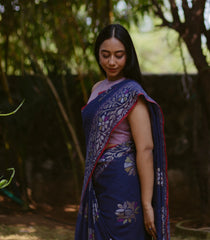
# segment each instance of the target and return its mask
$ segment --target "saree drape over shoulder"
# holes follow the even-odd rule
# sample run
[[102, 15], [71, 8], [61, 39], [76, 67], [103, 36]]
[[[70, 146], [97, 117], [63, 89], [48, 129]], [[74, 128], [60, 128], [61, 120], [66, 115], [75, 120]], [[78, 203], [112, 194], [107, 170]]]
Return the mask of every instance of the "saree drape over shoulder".
[[151, 239], [144, 228], [143, 213], [141, 203], [141, 190], [136, 165], [135, 145], [133, 141], [126, 142], [107, 149], [106, 147], [109, 141], [110, 136], [114, 129], [125, 119], [136, 104], [139, 96], [142, 96], [146, 100], [150, 114], [154, 146], [153, 154], [154, 162], [154, 176], [153, 205], [155, 216], [155, 222], [158, 240], [170, 240], [169, 227], [168, 198], [167, 165], [163, 124], [163, 116], [160, 106], [152, 99], [147, 94], [137, 82], [133, 80], [127, 79], [118, 83], [99, 95], [82, 109], [83, 124], [86, 138], [86, 152], [85, 173], [80, 206], [76, 227], [75, 240], [142, 240]]

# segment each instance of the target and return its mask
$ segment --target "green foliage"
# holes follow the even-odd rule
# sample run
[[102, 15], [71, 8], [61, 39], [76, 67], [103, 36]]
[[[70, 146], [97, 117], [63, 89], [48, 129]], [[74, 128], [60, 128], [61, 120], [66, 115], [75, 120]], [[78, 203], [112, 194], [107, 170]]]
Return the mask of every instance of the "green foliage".
[[6, 170], [11, 171], [12, 171], [12, 173], [9, 180], [3, 179], [0, 180], [0, 189], [2, 189], [8, 186], [11, 182], [15, 174], [15, 169], [13, 168], [9, 168]]
[[[0, 48], [2, 55], [3, 64], [8, 74], [20, 74], [25, 73], [29, 74], [38, 72], [31, 59], [31, 52], [33, 52], [46, 74], [51, 74], [55, 75], [68, 73], [79, 74], [83, 74], [98, 73], [98, 68], [95, 63], [93, 55], [93, 44], [96, 36], [100, 29], [110, 22], [118, 22], [128, 27], [135, 25], [141, 26], [141, 22], [145, 22], [143, 17], [146, 15], [160, 26], [161, 22], [157, 23], [157, 17], [154, 18], [154, 14], [157, 10], [152, 0], [132, 0], [126, 1], [122, 0], [118, 1], [114, 0], [110, 1], [87, 0], [73, 1], [68, 0], [62, 1], [53, 0], [49, 1], [45, 0], [27, 1], [6, 1], [0, 0], [2, 8], [0, 15]], [[160, 0], [155, 2], [159, 4], [168, 20], [172, 19], [169, 5], [167, 1]], [[151, 67], [148, 71], [152, 71]]]
[[[147, 29], [143, 31], [139, 34], [137, 27], [132, 27], [130, 31], [132, 38], [134, 42], [139, 60], [140, 65], [143, 72], [151, 73], [183, 73], [184, 69], [183, 68], [183, 64], [181, 60], [178, 43], [177, 41], [178, 37], [177, 33], [170, 29], [159, 29], [155, 31], [151, 31]], [[188, 52], [184, 44], [183, 47], [184, 55], [188, 73], [196, 73], [196, 70], [193, 61]]]

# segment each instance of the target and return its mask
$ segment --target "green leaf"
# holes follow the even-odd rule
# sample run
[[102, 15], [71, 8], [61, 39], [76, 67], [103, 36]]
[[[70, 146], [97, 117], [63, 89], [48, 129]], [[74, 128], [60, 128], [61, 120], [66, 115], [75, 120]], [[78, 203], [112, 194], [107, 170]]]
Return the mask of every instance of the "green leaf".
[[0, 116], [9, 116], [16, 113], [20, 108], [23, 104], [25, 100], [26, 99], [24, 99], [17, 108], [13, 111], [9, 113], [2, 113], [4, 114], [0, 113]]
[[12, 173], [10, 177], [9, 181], [5, 179], [2, 179], [0, 182], [0, 189], [7, 187], [11, 182], [15, 174], [15, 169], [13, 168], [9, 168], [6, 170], [11, 171], [12, 171]]

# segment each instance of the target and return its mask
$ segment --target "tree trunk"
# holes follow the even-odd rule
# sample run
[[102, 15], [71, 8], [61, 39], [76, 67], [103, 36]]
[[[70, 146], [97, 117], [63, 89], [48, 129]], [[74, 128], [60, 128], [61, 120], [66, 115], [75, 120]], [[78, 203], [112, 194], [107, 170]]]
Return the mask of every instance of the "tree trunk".
[[9, 46], [9, 35], [10, 34], [6, 33], [5, 46], [4, 50], [5, 48], [5, 74], [7, 77], [8, 67], [8, 60]]
[[114, 18], [113, 13], [112, 0], [107, 0], [106, 3], [107, 1], [107, 6], [108, 20], [108, 24], [111, 24], [113, 21], [113, 16]]
[[[194, 167], [197, 177], [197, 181], [200, 193], [201, 204], [202, 208], [201, 209], [203, 214], [206, 214], [208, 205], [209, 187], [209, 182], [208, 167], [210, 156], [209, 148], [210, 142], [210, 79], [209, 81], [210, 73], [210, 68], [203, 52], [201, 39], [201, 35], [205, 26], [204, 23], [204, 18], [205, 0], [194, 1], [191, 9], [186, 1], [184, 0], [181, 1], [182, 5], [182, 9], [184, 14], [185, 20], [183, 23], [180, 18], [177, 5], [175, 0], [170, 0], [171, 12], [173, 18], [173, 22], [168, 22], [165, 18], [161, 8], [157, 1], [153, 0], [156, 5], [158, 15], [163, 21], [163, 25], [173, 29], [179, 33], [179, 35], [184, 41], [193, 60], [198, 72], [199, 77], [198, 80], [197, 85], [194, 90], [197, 97], [196, 99], [197, 109], [193, 111], [199, 111], [194, 115], [198, 115], [198, 119], [194, 120], [195, 124], [192, 126], [196, 129], [192, 129], [193, 133], [194, 143], [193, 149], [195, 158], [195, 163]], [[207, 34], [204, 35], [208, 38]]]
[[201, 46], [201, 38], [199, 35], [199, 33], [195, 34], [194, 32], [190, 31], [189, 32], [189, 28], [185, 28], [185, 32], [180, 34], [182, 35], [181, 36], [185, 42], [189, 52], [191, 56], [198, 71], [199, 77], [199, 86], [198, 84], [199, 89], [198, 93], [200, 94], [200, 98], [202, 102], [202, 104], [204, 108], [204, 114], [206, 115], [208, 123], [209, 128], [210, 130], [210, 83], [209, 79], [210, 73], [210, 67], [209, 67], [205, 56], [203, 53]]
[[210, 68], [208, 68], [200, 71], [199, 70], [200, 87], [201, 85], [200, 92], [200, 93], [202, 104], [204, 107], [204, 114], [205, 112], [207, 116], [208, 126], [209, 130], [210, 128]]
[[196, 140], [194, 138], [194, 144], [196, 141], [196, 146], [193, 146], [194, 150], [195, 162], [195, 172], [197, 177], [197, 181], [200, 195], [201, 205], [201, 211], [202, 215], [205, 215], [209, 200], [208, 198], [209, 194], [209, 182], [208, 167], [210, 156], [209, 148], [210, 142], [210, 83], [209, 79], [210, 75], [210, 68], [203, 53], [201, 46], [201, 39], [200, 32], [195, 33], [194, 29], [190, 29], [195, 27], [191, 25], [191, 27], [185, 27], [183, 32], [179, 32], [185, 43], [191, 56], [198, 71], [199, 78], [197, 84], [195, 91], [197, 96], [196, 102], [197, 100], [199, 106], [198, 111], [199, 118], [194, 126], [196, 129], [192, 130], [197, 132], [196, 136]]
[[101, 21], [103, 22], [103, 26], [105, 26], [112, 23], [113, 21], [113, 13], [112, 0], [108, 0], [104, 1], [104, 2], [101, 7], [101, 13], [100, 11], [101, 17]]
[[210, 141], [210, 134], [209, 127], [208, 127], [206, 115], [204, 113], [203, 105], [201, 99], [200, 101], [200, 97], [199, 97], [195, 100], [194, 109], [194, 113], [193, 136], [193, 149], [194, 163], [193, 167], [196, 176], [200, 199], [201, 202], [200, 207], [202, 215], [203, 216], [205, 216], [210, 209], [208, 209], [209, 195], [209, 176], [208, 172], [210, 155], [209, 149]]
[[13, 104], [12, 96], [11, 95], [8, 82], [7, 79], [7, 78], [4, 71], [2, 67], [2, 63], [1, 56], [0, 57], [0, 77], [2, 82], [3, 88], [7, 96], [8, 100], [10, 104]]

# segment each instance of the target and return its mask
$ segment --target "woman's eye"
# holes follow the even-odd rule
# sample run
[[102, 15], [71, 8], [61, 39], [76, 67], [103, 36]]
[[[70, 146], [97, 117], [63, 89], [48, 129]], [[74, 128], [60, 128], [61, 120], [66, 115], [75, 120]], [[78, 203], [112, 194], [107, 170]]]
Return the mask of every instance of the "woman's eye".
[[108, 55], [103, 55], [102, 54], [103, 58], [108, 58], [110, 56]]
[[123, 55], [117, 55], [117, 56], [115, 57], [119, 59], [123, 57]]

